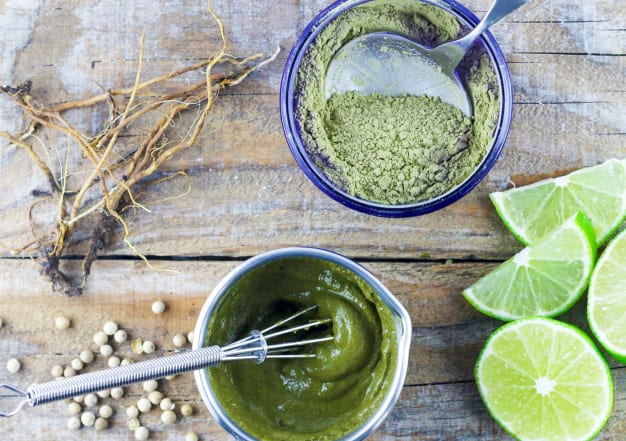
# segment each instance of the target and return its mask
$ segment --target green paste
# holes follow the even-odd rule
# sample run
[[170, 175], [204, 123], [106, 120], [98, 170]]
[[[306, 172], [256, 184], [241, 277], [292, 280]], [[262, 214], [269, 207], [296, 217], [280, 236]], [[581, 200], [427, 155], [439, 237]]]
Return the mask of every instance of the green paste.
[[249, 361], [226, 363], [208, 370], [210, 383], [218, 400], [229, 416], [252, 436], [264, 440], [335, 440], [356, 429], [379, 408], [392, 384], [397, 361], [396, 326], [391, 311], [363, 280], [341, 267], [319, 259], [305, 258], [290, 258], [267, 264], [247, 274], [234, 285], [220, 303], [209, 325], [207, 343], [222, 345], [238, 340], [254, 329], [261, 329], [297, 311], [314, 304], [319, 307], [311, 318], [332, 318], [332, 329], [316, 331], [324, 335], [332, 333], [334, 340], [310, 346], [306, 350], [315, 354], [316, 358], [294, 359], [268, 359], [260, 364]]
[[434, 6], [406, 0], [380, 0], [356, 7], [342, 14], [322, 31], [305, 54], [298, 77], [297, 117], [301, 127], [304, 144], [320, 170], [332, 181], [348, 193], [362, 199], [389, 205], [410, 204], [438, 197], [462, 183], [477, 167], [490, 147], [499, 113], [499, 84], [488, 56], [482, 47], [472, 48], [458, 68], [472, 98], [474, 113], [471, 122], [457, 109], [435, 98], [410, 96], [386, 97], [378, 95], [360, 96], [353, 92], [333, 95], [327, 102], [325, 94], [325, 79], [326, 69], [335, 52], [351, 39], [369, 32], [386, 31], [402, 34], [426, 46], [435, 46], [465, 34], [458, 21], [450, 14]]

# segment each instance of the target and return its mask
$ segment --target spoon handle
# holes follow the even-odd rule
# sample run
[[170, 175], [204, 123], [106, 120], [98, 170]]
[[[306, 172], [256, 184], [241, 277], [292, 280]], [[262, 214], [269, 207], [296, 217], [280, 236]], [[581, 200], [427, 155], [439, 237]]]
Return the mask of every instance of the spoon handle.
[[488, 12], [472, 31], [465, 36], [453, 42], [443, 44], [434, 49], [433, 52], [439, 52], [445, 55], [448, 59], [448, 63], [455, 67], [457, 66], [475, 40], [488, 28], [525, 4], [532, 0], [495, 0], [492, 4]]
[[475, 35], [474, 38], [481, 34], [483, 31], [491, 26], [520, 7], [529, 2], [531, 0], [495, 0], [487, 13], [474, 29], [466, 38], [471, 35]]

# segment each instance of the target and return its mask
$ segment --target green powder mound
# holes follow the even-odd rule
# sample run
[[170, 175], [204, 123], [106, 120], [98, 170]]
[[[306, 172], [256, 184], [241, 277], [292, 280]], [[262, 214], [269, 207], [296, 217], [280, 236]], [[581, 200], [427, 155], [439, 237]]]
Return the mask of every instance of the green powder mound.
[[467, 148], [472, 124], [461, 111], [443, 102], [438, 98], [423, 96], [388, 97], [377, 95], [362, 96], [354, 92], [332, 95], [327, 105], [327, 113], [324, 123], [330, 143], [328, 152], [334, 166], [326, 171], [332, 180], [340, 183], [349, 193], [366, 200], [391, 204], [407, 204], [419, 199], [431, 198], [446, 191], [450, 181], [466, 176], [475, 165], [462, 154]]
[[[362, 199], [389, 205], [418, 203], [444, 194], [462, 183], [481, 162], [491, 145], [500, 110], [500, 86], [490, 59], [483, 47], [475, 45], [465, 57], [457, 69], [471, 95], [474, 113], [468, 130], [468, 121], [444, 106], [424, 97], [395, 97], [390, 99], [374, 96], [369, 100], [349, 95], [333, 97], [327, 101], [325, 94], [325, 78], [327, 67], [335, 52], [353, 38], [370, 32], [387, 31], [404, 35], [424, 45], [433, 47], [468, 33], [452, 15], [432, 5], [404, 0], [380, 0], [356, 7], [342, 14], [323, 30], [305, 54], [298, 73], [296, 117], [300, 124], [303, 143], [319, 170], [344, 191]], [[372, 106], [376, 108], [391, 108], [406, 115], [390, 122], [374, 111], [370, 119], [351, 114], [354, 108], [366, 109]], [[400, 142], [393, 143], [380, 141], [382, 129], [371, 129], [376, 123], [379, 128], [391, 123]], [[362, 157], [368, 161], [375, 155], [382, 166], [374, 167], [358, 160], [366, 149], [365, 143], [378, 154], [369, 153]], [[437, 173], [442, 167], [446, 168], [447, 174]], [[400, 132], [406, 132], [406, 139], [400, 139]], [[428, 147], [430, 139], [438, 141]], [[412, 110], [400, 109], [407, 104]], [[354, 140], [348, 141], [347, 136], [352, 136]], [[377, 138], [381, 143], [372, 144]]]

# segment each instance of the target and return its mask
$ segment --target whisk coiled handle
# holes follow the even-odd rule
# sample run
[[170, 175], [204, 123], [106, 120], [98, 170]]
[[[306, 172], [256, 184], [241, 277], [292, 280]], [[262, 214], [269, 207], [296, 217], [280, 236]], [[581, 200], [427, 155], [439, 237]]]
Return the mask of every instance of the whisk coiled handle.
[[40, 384], [34, 384], [26, 389], [29, 405], [34, 406], [98, 391], [178, 374], [217, 365], [222, 361], [223, 353], [219, 346], [211, 346], [191, 351], [181, 352], [170, 356], [158, 358], [100, 371], [93, 372], [56, 380]]
[[285, 329], [281, 328], [284, 324], [317, 308], [313, 305], [290, 316], [261, 331], [254, 330], [247, 337], [222, 347], [214, 345], [172, 355], [118, 367], [32, 385], [24, 391], [8, 384], [0, 384], [0, 390], [5, 389], [20, 399], [16, 407], [8, 412], [0, 410], [0, 417], [15, 415], [26, 403], [35, 406], [98, 391], [161, 378], [182, 373], [210, 367], [227, 361], [248, 360], [261, 363], [267, 358], [313, 358], [314, 354], [291, 353], [292, 348], [333, 340], [334, 336], [328, 336], [304, 340], [290, 341], [268, 345], [267, 340], [275, 337], [293, 333], [329, 323], [330, 319], [319, 319]]

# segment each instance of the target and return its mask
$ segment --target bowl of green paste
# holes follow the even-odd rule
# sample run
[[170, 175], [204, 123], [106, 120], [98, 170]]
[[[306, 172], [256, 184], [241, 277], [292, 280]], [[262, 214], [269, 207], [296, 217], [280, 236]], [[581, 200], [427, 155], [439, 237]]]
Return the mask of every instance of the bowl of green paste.
[[224, 346], [240, 339], [255, 329], [262, 329], [291, 314], [313, 305], [317, 306], [310, 319], [326, 318], [332, 321], [325, 333], [331, 333], [334, 339], [306, 347], [308, 353], [314, 353], [314, 358], [267, 359], [261, 363], [250, 361], [233, 361], [193, 373], [202, 397], [214, 418], [236, 439], [286, 441], [311, 440], [361, 440], [373, 432], [393, 408], [403, 387], [407, 369], [411, 334], [411, 322], [407, 311], [389, 291], [366, 269], [347, 258], [329, 251], [315, 248], [294, 247], [275, 250], [251, 258], [231, 272], [215, 287], [201, 310], [195, 331], [194, 349], [214, 345]]
[[367, 33], [383, 31], [404, 35], [423, 45], [433, 47], [467, 34], [479, 21], [473, 13], [453, 0], [339, 0], [321, 12], [303, 31], [289, 54], [281, 81], [280, 106], [282, 125], [288, 145], [297, 163], [311, 181], [326, 194], [348, 207], [369, 214], [388, 217], [405, 217], [425, 214], [445, 207], [467, 194], [484, 178], [497, 160], [505, 143], [511, 122], [513, 97], [510, 76], [505, 59], [494, 37], [487, 31], [478, 38], [457, 69], [471, 97], [474, 113], [471, 119], [455, 108], [434, 97], [405, 95], [401, 96], [361, 95], [355, 92], [336, 93], [327, 98], [325, 91], [326, 70], [334, 54], [349, 41]]

